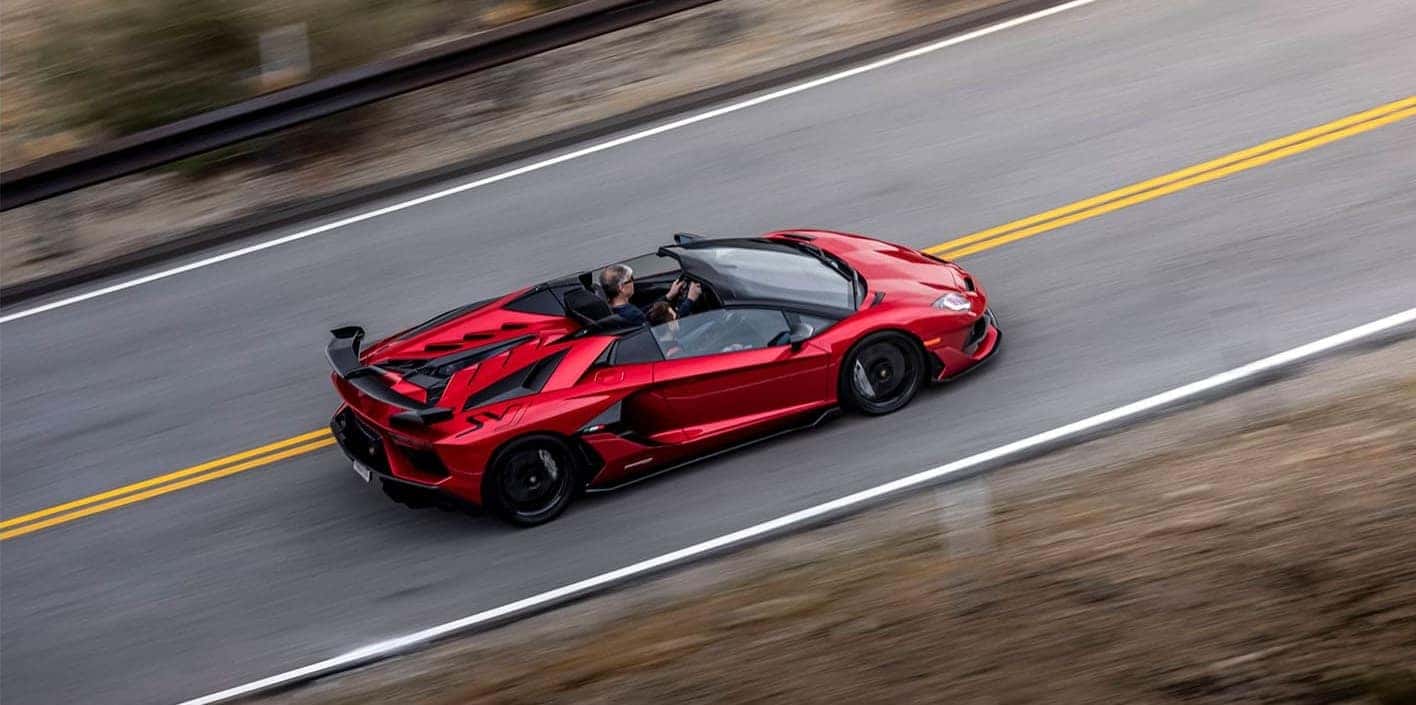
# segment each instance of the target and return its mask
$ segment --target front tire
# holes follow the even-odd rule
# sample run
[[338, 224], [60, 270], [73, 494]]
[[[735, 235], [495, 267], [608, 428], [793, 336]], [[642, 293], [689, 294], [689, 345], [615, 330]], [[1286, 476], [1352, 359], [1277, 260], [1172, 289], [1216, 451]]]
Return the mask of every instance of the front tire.
[[551, 521], [562, 513], [574, 498], [581, 473], [578, 457], [565, 442], [554, 436], [538, 435], [516, 439], [496, 454], [483, 481], [483, 503], [490, 513], [511, 524], [523, 527], [535, 526]]
[[923, 353], [917, 341], [907, 334], [893, 331], [870, 334], [854, 346], [845, 358], [839, 382], [839, 396], [844, 406], [868, 415], [881, 415], [891, 413], [907, 405], [920, 389], [925, 373], [925, 363]]

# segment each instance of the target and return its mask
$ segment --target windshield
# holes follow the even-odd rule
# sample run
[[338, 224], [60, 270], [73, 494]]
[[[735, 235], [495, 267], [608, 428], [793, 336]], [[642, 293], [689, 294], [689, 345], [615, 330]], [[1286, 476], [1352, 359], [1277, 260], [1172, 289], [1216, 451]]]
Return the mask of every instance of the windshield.
[[841, 309], [855, 309], [856, 303], [853, 292], [854, 282], [822, 261], [808, 254], [787, 249], [727, 247], [694, 248], [692, 258], [712, 270], [714, 283], [726, 285], [735, 300], [753, 299], [806, 302]]

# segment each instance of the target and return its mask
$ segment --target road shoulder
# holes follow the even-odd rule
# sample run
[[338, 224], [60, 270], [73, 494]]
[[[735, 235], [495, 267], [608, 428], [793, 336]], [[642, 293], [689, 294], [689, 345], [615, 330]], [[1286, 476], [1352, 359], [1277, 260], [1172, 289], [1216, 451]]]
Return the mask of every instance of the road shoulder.
[[324, 705], [389, 699], [424, 705], [506, 702], [764, 702], [790, 693], [794, 702], [932, 702], [947, 688], [953, 701], [1168, 702], [1178, 697], [1217, 703], [1266, 701], [1397, 702], [1416, 693], [1416, 643], [1410, 639], [1416, 604], [1416, 436], [1416, 379], [1407, 370], [1416, 342], [1408, 340], [1315, 363], [1290, 378], [816, 529], [515, 624], [266, 699], [288, 705]]

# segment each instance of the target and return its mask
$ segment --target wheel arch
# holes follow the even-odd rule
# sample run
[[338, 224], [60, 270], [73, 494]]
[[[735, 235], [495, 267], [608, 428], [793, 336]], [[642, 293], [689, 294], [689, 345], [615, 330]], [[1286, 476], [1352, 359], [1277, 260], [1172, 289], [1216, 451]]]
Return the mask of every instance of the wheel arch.
[[562, 444], [574, 455], [579, 462], [576, 470], [579, 485], [583, 488], [593, 476], [592, 468], [598, 463], [602, 462], [594, 452], [584, 441], [575, 436], [548, 429], [528, 430], [505, 439], [498, 444], [488, 456], [488, 461], [479, 481], [484, 498], [488, 479], [492, 474], [491, 470], [500, 460], [509, 447], [530, 439], [541, 438], [553, 440]]
[[[895, 324], [886, 324], [863, 331], [852, 340], [840, 357], [837, 372], [838, 378], [844, 371], [846, 362], [865, 340], [874, 335], [885, 333], [895, 333], [903, 335], [913, 343], [927, 364], [938, 363], [925, 347], [922, 338], [912, 330]], [[837, 391], [839, 403], [839, 388]]]
[[922, 362], [919, 383], [920, 387], [927, 386], [932, 377], [937, 359], [925, 347], [921, 338], [911, 330], [895, 325], [884, 325], [861, 332], [850, 344], [840, 358], [840, 363], [837, 367], [835, 390], [837, 404], [845, 409], [850, 409], [853, 405], [848, 399], [845, 390], [849, 382], [847, 378], [849, 361], [858, 349], [870, 338], [881, 335], [898, 335], [911, 343]]

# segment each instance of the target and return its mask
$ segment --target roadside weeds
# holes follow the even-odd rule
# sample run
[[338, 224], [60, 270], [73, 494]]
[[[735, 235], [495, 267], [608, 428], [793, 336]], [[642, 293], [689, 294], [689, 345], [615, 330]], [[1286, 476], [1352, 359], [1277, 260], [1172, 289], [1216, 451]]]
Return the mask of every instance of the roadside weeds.
[[201, 178], [187, 178], [168, 169], [154, 169], [0, 214], [0, 273], [11, 297], [86, 272], [88, 278], [135, 262], [192, 250], [326, 212], [346, 208], [489, 166], [479, 162], [506, 154], [658, 105], [825, 57], [845, 47], [860, 46], [1004, 2], [1000, 0], [870, 0], [866, 2], [847, 0], [725, 0], [312, 122], [257, 149], [253, 143], [228, 148], [249, 155]]
[[[328, 705], [393, 700], [421, 705], [488, 703], [1017, 702], [1410, 703], [1416, 695], [1416, 474], [1416, 378], [1403, 371], [1416, 354], [1416, 340], [1323, 363], [1315, 371], [870, 512], [482, 635], [468, 637], [265, 700], [269, 702]], [[1277, 412], [1257, 419], [1247, 412], [1263, 405]]]

